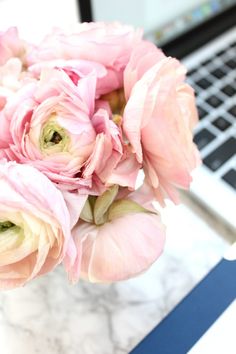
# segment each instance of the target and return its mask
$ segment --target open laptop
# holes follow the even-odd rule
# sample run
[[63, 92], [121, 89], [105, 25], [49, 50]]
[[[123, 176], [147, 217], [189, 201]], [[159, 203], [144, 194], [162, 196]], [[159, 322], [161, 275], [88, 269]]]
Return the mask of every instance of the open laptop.
[[191, 187], [191, 194], [220, 217], [236, 231], [236, 0], [190, 0], [173, 1], [167, 0], [163, 3], [159, 0], [122, 0], [118, 2], [106, 0], [80, 0], [79, 5], [81, 16], [81, 21], [108, 21], [117, 20], [143, 27], [146, 38], [155, 42], [167, 55], [171, 55], [181, 59], [188, 69], [188, 81], [195, 89], [200, 121], [195, 131], [194, 139], [200, 150], [203, 161], [202, 166], [196, 170], [194, 181]]

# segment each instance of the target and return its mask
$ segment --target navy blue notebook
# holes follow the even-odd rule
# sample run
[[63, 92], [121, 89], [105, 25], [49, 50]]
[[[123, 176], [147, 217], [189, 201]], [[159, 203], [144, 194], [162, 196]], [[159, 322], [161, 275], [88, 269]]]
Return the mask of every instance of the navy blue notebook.
[[221, 260], [213, 269], [184, 299], [167, 317], [162, 320], [160, 324], [155, 327], [150, 334], [146, 336], [138, 346], [129, 353], [132, 354], [186, 354], [200, 338], [226, 309], [236, 298], [236, 261]]

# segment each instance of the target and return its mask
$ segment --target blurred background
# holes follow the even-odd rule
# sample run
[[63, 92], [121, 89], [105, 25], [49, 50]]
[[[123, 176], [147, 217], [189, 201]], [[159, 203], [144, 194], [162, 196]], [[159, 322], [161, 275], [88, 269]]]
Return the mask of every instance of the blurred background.
[[2, 30], [10, 25], [17, 25], [20, 29], [23, 35], [33, 39], [39, 38], [43, 34], [47, 32], [50, 27], [55, 25], [64, 26], [81, 20], [85, 21], [92, 18], [96, 21], [111, 21], [118, 20], [122, 22], [134, 25], [136, 27], [143, 27], [146, 38], [153, 39], [158, 45], [166, 43], [169, 39], [177, 36], [180, 32], [185, 31], [190, 28], [209, 18], [221, 10], [221, 7], [227, 7], [236, 2], [232, 0], [215, 0], [211, 1], [201, 0], [187, 1], [189, 0], [177, 0], [174, 5], [172, 0], [166, 0], [164, 4], [162, 0], [122, 0], [118, 1], [100, 0], [43, 0], [39, 1], [35, 0], [0, 0], [0, 26]]
[[14, 0], [0, 0], [0, 29], [2, 30], [14, 25], [18, 27], [23, 37], [33, 41], [38, 41], [49, 31], [52, 26], [66, 26], [69, 24], [78, 22], [80, 19], [76, 0], [20, 0], [22, 1]]

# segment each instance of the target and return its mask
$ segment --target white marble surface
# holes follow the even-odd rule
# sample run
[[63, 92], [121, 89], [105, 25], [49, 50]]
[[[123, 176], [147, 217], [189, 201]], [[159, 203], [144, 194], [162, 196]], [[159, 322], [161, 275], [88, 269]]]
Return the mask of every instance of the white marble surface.
[[[0, 354], [126, 354], [156, 325], [219, 260], [228, 246], [228, 242], [225, 238], [232, 238], [230, 231], [222, 227], [217, 221], [205, 215], [201, 208], [195, 206], [193, 210], [183, 205], [176, 207], [169, 206], [165, 211], [163, 217], [168, 227], [166, 248], [163, 256], [144, 274], [134, 279], [116, 284], [108, 285], [93, 285], [81, 281], [75, 287], [68, 284], [63, 269], [59, 268], [54, 272], [33, 282], [26, 287], [12, 291], [0, 293]], [[217, 226], [217, 230], [212, 229], [213, 224]], [[222, 234], [224, 238], [220, 237], [218, 231]]]

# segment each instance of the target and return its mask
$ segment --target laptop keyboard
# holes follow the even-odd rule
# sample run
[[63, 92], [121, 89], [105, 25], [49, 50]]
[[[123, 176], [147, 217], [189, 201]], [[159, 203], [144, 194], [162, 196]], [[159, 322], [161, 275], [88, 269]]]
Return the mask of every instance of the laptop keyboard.
[[236, 93], [236, 43], [234, 40], [230, 45], [214, 54], [188, 72], [188, 81], [195, 90], [196, 97], [199, 116], [200, 121], [195, 131], [194, 140], [201, 152], [203, 163], [207, 169], [236, 191]]

